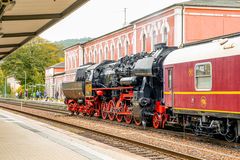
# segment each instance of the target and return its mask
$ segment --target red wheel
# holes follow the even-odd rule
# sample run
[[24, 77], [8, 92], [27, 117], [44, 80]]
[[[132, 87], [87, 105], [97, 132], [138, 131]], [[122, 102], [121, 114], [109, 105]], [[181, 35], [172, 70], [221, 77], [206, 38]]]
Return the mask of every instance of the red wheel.
[[118, 114], [117, 113], [116, 118], [119, 123], [122, 122], [123, 118], [123, 115], [120, 115]]
[[106, 120], [108, 117], [107, 108], [108, 110], [107, 106], [108, 108], [107, 102], [103, 102], [102, 104], [101, 102], [101, 113], [102, 119]]
[[74, 111], [71, 109], [74, 107], [74, 103], [69, 103], [68, 106], [69, 115], [72, 116], [74, 115]]
[[93, 108], [92, 107], [89, 111], [88, 115], [91, 117], [93, 116], [95, 112]]
[[124, 119], [127, 124], [130, 124], [132, 121], [132, 115], [126, 115], [125, 114]]
[[156, 112], [155, 112], [153, 116], [152, 123], [153, 123], [153, 127], [157, 129], [160, 128], [161, 128], [162, 123], [162, 119], [161, 115]]
[[134, 116], [134, 121], [135, 125], [139, 126], [143, 123], [142, 122], [141, 118], [135, 117]]
[[114, 111], [115, 107], [115, 102], [112, 100], [110, 100], [108, 104], [108, 116], [111, 121], [113, 121], [115, 119], [115, 115]]
[[[125, 114], [124, 119], [127, 124], [130, 124], [132, 121], [132, 115], [126, 115]], [[127, 106], [125, 102], [124, 111], [125, 112], [129, 112], [128, 106]]]

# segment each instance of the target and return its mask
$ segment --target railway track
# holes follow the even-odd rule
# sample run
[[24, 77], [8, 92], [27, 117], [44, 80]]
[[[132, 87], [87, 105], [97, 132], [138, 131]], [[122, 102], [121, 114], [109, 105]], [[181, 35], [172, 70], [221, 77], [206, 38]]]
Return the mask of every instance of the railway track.
[[[100, 118], [96, 117], [83, 116], [79, 115], [81, 116], [76, 116], [76, 118], [85, 119], [98, 122], [112, 124], [136, 129], [140, 130], [144, 130], [151, 132], [155, 132], [163, 134], [170, 135], [181, 138], [189, 139], [194, 140], [200, 142], [210, 143], [216, 145], [224, 146], [230, 148], [235, 148], [240, 149], [239, 143], [229, 143], [224, 140], [220, 140], [215, 138], [205, 136], [202, 138], [203, 136], [197, 136], [189, 132], [185, 132], [184, 133], [182, 129], [175, 130], [177, 129], [172, 130], [171, 128], [165, 129], [156, 129], [149, 127], [145, 129], [141, 126], [137, 126], [133, 124], [129, 124], [123, 123], [125, 122], [120, 123], [116, 121], [104, 120]], [[27, 102], [22, 100], [8, 99], [2, 99], [1, 97], [0, 102], [1, 102], [14, 105], [18, 105], [27, 108], [35, 109], [55, 113], [63, 114], [63, 116], [69, 116], [70, 114], [66, 109], [65, 105], [60, 106], [61, 108], [60, 107], [59, 109], [59, 104], [56, 104], [49, 106], [49, 104], [45, 103]]]
[[[89, 129], [87, 128], [81, 127], [63, 122], [57, 121], [41, 116], [37, 116], [30, 113], [28, 113], [12, 108], [10, 109], [3, 106], [0, 107], [17, 112], [26, 115], [36, 117], [39, 119], [42, 119], [48, 122], [54, 123], [59, 126], [59, 125], [63, 127], [60, 128], [66, 129], [67, 126], [71, 131], [75, 130], [79, 135], [104, 143], [117, 148], [122, 149], [143, 157], [154, 160], [163, 159], [178, 159], [195, 160], [199, 160], [199, 158], [172, 151], [173, 150], [168, 150], [151, 145], [143, 143], [139, 141], [129, 139], [122, 137], [117, 136], [119, 135], [114, 135]], [[54, 112], [57, 110], [53, 109], [47, 109], [44, 107], [38, 107], [33, 105], [29, 106], [25, 104], [21, 107], [31, 108], [50, 112]], [[15, 105], [19, 105], [19, 103], [10, 102], [7, 104]], [[65, 112], [57, 112], [62, 114]]]
[[68, 114], [69, 112], [65, 110], [67, 109], [63, 107], [61, 110], [58, 105], [58, 107], [56, 107], [57, 105], [50, 106], [46, 104], [42, 103], [44, 104], [38, 103], [33, 103], [21, 100], [17, 101], [12, 99], [0, 99], [0, 102], [8, 104], [20, 106], [22, 107], [36, 109], [46, 111], [57, 113], [64, 114]]
[[216, 145], [223, 146], [231, 148], [235, 148], [240, 149], [239, 143], [230, 142], [232, 143], [230, 143], [221, 137], [217, 137], [201, 136], [197, 136], [189, 131], [185, 131], [181, 128], [176, 129], [176, 128], [171, 127], [167, 126], [166, 129], [157, 129], [150, 127], [145, 128], [145, 129], [141, 126], [137, 126], [134, 124], [127, 124], [123, 122], [120, 123], [116, 121], [105, 120], [95, 117], [82, 116], [78, 116], [77, 118], [84, 119], [86, 119], [99, 122], [112, 124], [125, 127], [132, 128], [140, 130], [145, 130], [149, 132], [155, 133], [159, 133], [163, 134], [170, 135], [181, 138], [188, 139], [189, 139], [200, 142], [209, 143]]

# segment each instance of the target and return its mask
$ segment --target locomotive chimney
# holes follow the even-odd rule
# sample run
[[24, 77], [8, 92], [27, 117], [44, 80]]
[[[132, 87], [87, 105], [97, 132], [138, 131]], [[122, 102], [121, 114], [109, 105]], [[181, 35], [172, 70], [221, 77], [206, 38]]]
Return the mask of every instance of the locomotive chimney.
[[166, 43], [157, 43], [159, 44], [155, 44], [154, 47], [155, 51], [163, 48], [167, 48]]

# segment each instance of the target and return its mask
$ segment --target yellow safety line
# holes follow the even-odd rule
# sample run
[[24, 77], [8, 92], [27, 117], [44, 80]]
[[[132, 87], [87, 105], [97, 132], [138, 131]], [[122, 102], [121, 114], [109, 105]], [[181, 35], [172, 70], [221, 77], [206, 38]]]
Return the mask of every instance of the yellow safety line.
[[240, 112], [225, 111], [217, 110], [210, 110], [200, 109], [186, 108], [175, 108], [173, 107], [174, 110], [182, 110], [195, 111], [199, 111], [210, 112], [225, 113], [236, 114], [240, 114]]

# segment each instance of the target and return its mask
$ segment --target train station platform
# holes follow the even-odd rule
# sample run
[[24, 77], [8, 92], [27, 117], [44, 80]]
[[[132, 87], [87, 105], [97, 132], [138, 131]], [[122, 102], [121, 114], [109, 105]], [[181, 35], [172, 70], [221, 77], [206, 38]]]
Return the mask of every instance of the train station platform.
[[125, 160], [144, 159], [144, 158], [128, 152], [112, 147], [78, 135], [52, 126], [47, 124], [14, 114], [0, 109], [0, 160], [88, 160], [109, 160], [120, 159]]

